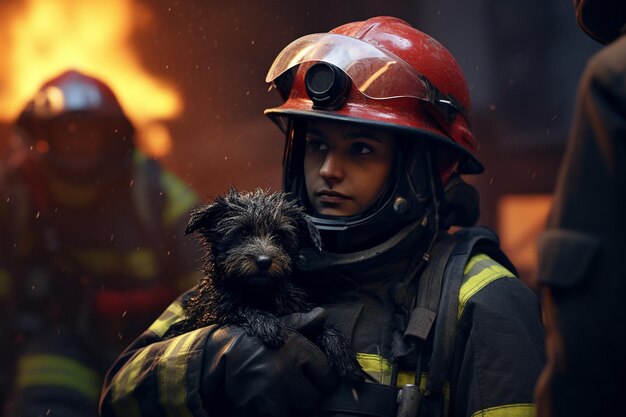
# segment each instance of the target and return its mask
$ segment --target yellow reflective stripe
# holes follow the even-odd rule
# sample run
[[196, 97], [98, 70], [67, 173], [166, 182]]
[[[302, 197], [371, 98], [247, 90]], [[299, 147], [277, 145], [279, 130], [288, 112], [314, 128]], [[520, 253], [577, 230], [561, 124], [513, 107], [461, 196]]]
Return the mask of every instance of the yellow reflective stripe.
[[47, 176], [47, 182], [48, 190], [53, 197], [53, 201], [62, 201], [64, 206], [68, 207], [84, 207], [95, 200], [98, 195], [98, 187], [93, 187], [88, 185], [78, 184], [51, 176]]
[[[364, 371], [374, 378], [378, 383], [389, 385], [391, 381], [391, 364], [387, 359], [375, 354], [357, 353], [357, 359]], [[415, 372], [409, 372], [400, 370], [398, 374], [396, 386], [399, 388], [407, 384], [415, 384]], [[447, 380], [444, 384], [444, 408], [447, 411], [450, 397], [450, 385]], [[419, 385], [422, 389], [426, 389], [427, 377], [428, 373], [421, 373]], [[445, 410], [444, 415], [448, 413]]]
[[0, 270], [0, 298], [4, 298], [9, 296], [11, 285], [10, 275], [7, 270], [1, 269]]
[[536, 415], [535, 404], [510, 404], [503, 406], [489, 408], [482, 410], [480, 410], [472, 414], [472, 417], [531, 417]]
[[165, 225], [169, 227], [173, 226], [179, 218], [190, 210], [198, 201], [197, 195], [173, 174], [168, 172], [163, 172], [161, 179], [161, 183], [167, 200], [162, 219]]
[[[390, 384], [391, 380], [391, 363], [387, 360], [379, 355], [373, 354], [357, 353], [357, 359], [365, 372], [377, 380], [380, 384]], [[398, 371], [397, 387], [400, 387], [407, 384], [415, 384], [415, 372]], [[421, 378], [425, 378], [423, 374]]]
[[464, 275], [467, 275], [474, 266], [474, 265], [479, 262], [484, 261], [490, 262], [488, 261], [494, 262], [490, 257], [484, 254], [479, 254], [475, 255], [469, 260], [464, 269]]
[[148, 329], [149, 330], [161, 337], [165, 334], [170, 327], [176, 323], [184, 319], [184, 310], [182, 306], [178, 300], [170, 305], [161, 315]]
[[124, 253], [118, 251], [103, 249], [81, 249], [72, 251], [73, 257], [79, 262], [82, 267], [96, 275], [105, 275], [122, 272], [127, 267], [132, 276], [141, 279], [147, 279], [155, 277], [158, 273], [159, 266], [155, 252], [151, 249], [141, 248], [141, 249]]
[[134, 417], [141, 417], [141, 411], [138, 402], [133, 393], [137, 385], [139, 375], [146, 359], [151, 354], [152, 346], [141, 351], [127, 362], [128, 363], [117, 373], [112, 381], [112, 404], [115, 414], [119, 416]]
[[85, 269], [98, 275], [105, 275], [114, 273], [120, 270], [121, 262], [121, 258], [119, 252], [111, 250], [89, 249], [80, 249], [72, 251], [73, 256], [80, 264]]
[[180, 336], [172, 340], [161, 357], [158, 364], [158, 379], [159, 401], [168, 416], [177, 417], [193, 417], [187, 403], [187, 384], [186, 382], [188, 359], [190, 352], [190, 348], [197, 336], [203, 329], [198, 329], [194, 331]]
[[357, 359], [364, 371], [371, 376], [381, 384], [390, 384], [391, 368], [390, 363], [380, 356], [373, 354], [357, 353]]
[[[458, 318], [460, 318], [467, 301], [486, 286], [497, 279], [506, 277], [515, 278], [514, 274], [509, 271], [489, 257], [483, 254], [480, 254], [473, 257], [468, 263], [465, 268], [465, 275], [460, 290], [459, 295]], [[472, 271], [473, 275], [467, 275]]]
[[100, 393], [100, 378], [97, 372], [77, 361], [62, 356], [54, 355], [29, 355], [21, 358], [18, 364], [17, 385], [21, 388], [44, 386], [51, 386], [63, 388], [78, 392], [84, 396], [92, 400], [97, 401]]
[[131, 252], [127, 254], [126, 263], [134, 276], [143, 279], [148, 279], [156, 276], [158, 272], [158, 263], [154, 251], [142, 248], [136, 251]]

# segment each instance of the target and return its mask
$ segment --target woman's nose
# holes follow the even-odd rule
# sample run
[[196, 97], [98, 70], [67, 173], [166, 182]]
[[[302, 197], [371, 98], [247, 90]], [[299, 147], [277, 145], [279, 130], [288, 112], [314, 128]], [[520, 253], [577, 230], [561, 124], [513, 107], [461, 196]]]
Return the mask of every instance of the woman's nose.
[[334, 152], [328, 152], [322, 165], [319, 173], [322, 178], [327, 182], [333, 183], [341, 181], [343, 178], [343, 171], [341, 159]]

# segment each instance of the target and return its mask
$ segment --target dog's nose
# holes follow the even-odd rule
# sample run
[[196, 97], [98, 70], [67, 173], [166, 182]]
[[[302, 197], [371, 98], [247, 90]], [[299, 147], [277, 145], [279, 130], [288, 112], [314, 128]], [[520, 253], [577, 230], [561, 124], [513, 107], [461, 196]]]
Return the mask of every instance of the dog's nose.
[[263, 255], [256, 257], [256, 264], [259, 269], [265, 271], [263, 270], [268, 270], [272, 264], [272, 261], [270, 257]]

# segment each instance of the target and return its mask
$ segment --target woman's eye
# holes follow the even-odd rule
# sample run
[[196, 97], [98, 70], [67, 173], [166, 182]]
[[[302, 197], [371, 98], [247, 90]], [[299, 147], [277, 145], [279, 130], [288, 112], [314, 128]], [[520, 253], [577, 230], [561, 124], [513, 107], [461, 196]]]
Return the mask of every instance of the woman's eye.
[[351, 145], [351, 150], [353, 154], [368, 154], [373, 152], [373, 148], [369, 145], [364, 143], [355, 143]]
[[319, 139], [307, 138], [306, 143], [307, 147], [310, 151], [317, 152], [324, 152], [328, 150], [328, 144], [323, 141]]

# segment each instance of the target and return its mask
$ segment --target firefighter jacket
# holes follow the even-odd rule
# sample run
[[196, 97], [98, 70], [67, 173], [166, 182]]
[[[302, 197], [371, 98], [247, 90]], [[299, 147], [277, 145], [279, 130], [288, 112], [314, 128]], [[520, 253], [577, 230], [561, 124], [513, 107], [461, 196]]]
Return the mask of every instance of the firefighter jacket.
[[11, 369], [2, 369], [6, 385], [2, 391], [11, 391], [8, 415], [96, 415], [103, 374], [127, 344], [144, 330], [191, 280], [196, 281], [196, 244], [183, 237], [186, 215], [197, 202], [196, 194], [171, 173], [163, 169], [153, 161], [137, 153], [132, 161], [132, 167], [103, 184], [77, 184], [44, 174], [41, 166], [26, 158], [11, 162], [1, 185], [0, 222], [1, 246], [0, 257], [0, 296], [5, 298], [4, 324], [3, 348], [9, 350]]
[[[623, 376], [626, 371], [626, 338], [623, 333], [626, 322], [626, 311], [623, 305], [626, 283], [623, 262], [625, 248], [626, 222], [626, 36], [624, 34], [590, 57], [579, 83], [574, 118], [556, 188], [554, 202], [546, 230], [539, 239], [539, 278], [544, 288], [544, 300], [547, 310], [548, 367], [540, 391], [547, 402], [541, 415], [567, 416], [620, 415], [624, 413], [622, 398], [625, 387]], [[602, 381], [602, 383], [581, 383], [581, 381]], [[598, 13], [599, 22], [603, 13]]]
[[[461, 272], [457, 309], [453, 312], [457, 327], [449, 375], [440, 393], [433, 393], [434, 403], [420, 408], [420, 415], [479, 416], [534, 416], [533, 386], [543, 364], [543, 338], [538, 301], [535, 295], [511, 272], [482, 252], [471, 255]], [[106, 417], [169, 415], [198, 416], [229, 415], [223, 390], [233, 383], [224, 376], [224, 369], [239, 341], [222, 341], [223, 330], [211, 325], [170, 339], [163, 337], [172, 326], [184, 319], [184, 304], [187, 293], [172, 303], [156, 322], [123, 353], [107, 375], [101, 401], [101, 414]], [[398, 387], [418, 381], [422, 386], [427, 387], [428, 366], [423, 367], [416, 380], [416, 352], [402, 342], [407, 323], [398, 291], [399, 285], [411, 271], [416, 249], [401, 245], [395, 253], [373, 262], [299, 274], [298, 280], [308, 291], [312, 301], [324, 307], [328, 314], [328, 320], [340, 328], [358, 354], [360, 365], [380, 383], [368, 383], [364, 386], [388, 386], [393, 379]], [[340, 415], [396, 415], [392, 406], [388, 414], [345, 412]], [[423, 354], [423, 362], [427, 365], [429, 354]], [[392, 389], [394, 405], [398, 392]], [[295, 379], [292, 384], [304, 383]]]

